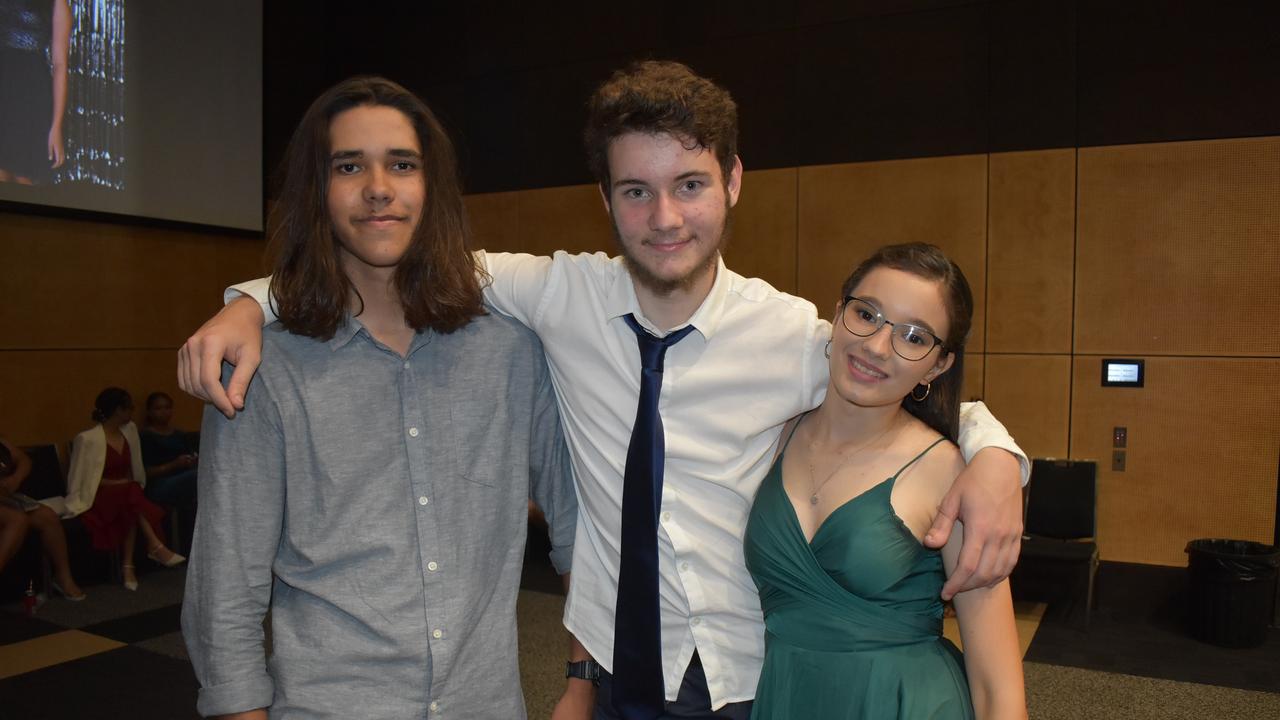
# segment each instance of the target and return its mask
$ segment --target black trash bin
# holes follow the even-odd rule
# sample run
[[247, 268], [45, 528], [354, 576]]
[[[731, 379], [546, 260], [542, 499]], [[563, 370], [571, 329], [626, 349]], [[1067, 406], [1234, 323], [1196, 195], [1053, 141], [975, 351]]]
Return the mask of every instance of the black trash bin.
[[1237, 648], [1258, 646], [1265, 641], [1275, 598], [1278, 569], [1280, 565], [1280, 548], [1255, 542], [1219, 539], [1200, 539], [1189, 542], [1185, 550], [1189, 557], [1189, 621], [1191, 634], [1199, 640], [1220, 646]]

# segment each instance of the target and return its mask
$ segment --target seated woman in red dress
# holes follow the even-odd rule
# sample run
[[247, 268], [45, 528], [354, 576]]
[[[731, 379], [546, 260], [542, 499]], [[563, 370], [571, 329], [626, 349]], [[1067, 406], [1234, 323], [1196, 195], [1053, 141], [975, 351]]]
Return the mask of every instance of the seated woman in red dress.
[[108, 387], [97, 396], [92, 416], [98, 425], [77, 435], [73, 443], [68, 480], [66, 506], [68, 515], [81, 515], [95, 549], [106, 551], [121, 548], [123, 584], [129, 591], [138, 588], [133, 559], [137, 536], [140, 531], [146, 543], [148, 557], [165, 566], [177, 565], [186, 559], [164, 545], [161, 523], [164, 511], [145, 497], [143, 491], [146, 481], [140, 450], [141, 444], [136, 427], [132, 421], [133, 403], [128, 392], [120, 388]]

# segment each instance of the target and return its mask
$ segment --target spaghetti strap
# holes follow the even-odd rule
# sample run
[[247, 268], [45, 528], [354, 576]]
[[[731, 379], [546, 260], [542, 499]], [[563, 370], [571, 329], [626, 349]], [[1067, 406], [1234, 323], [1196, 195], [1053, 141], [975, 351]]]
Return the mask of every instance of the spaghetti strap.
[[916, 462], [922, 458], [931, 450], [947, 438], [941, 436], [898, 470], [890, 479], [895, 481], [898, 476]]
[[808, 411], [803, 414], [800, 417], [792, 428], [790, 433], [787, 437], [778, 455], [780, 457], [785, 454], [786, 450], [799, 427], [807, 416], [812, 411]]

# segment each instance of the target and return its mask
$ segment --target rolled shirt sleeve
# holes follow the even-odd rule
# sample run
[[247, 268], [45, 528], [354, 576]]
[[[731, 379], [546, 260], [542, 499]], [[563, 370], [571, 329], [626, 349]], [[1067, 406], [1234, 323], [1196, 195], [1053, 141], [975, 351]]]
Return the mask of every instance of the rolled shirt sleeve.
[[264, 315], [263, 327], [278, 320], [270, 303], [270, 276], [268, 276], [243, 282], [224, 289], [223, 299], [224, 305], [239, 297], [244, 296], [250, 297], [258, 303]]
[[199, 504], [182, 613], [182, 629], [195, 674], [200, 685], [197, 708], [202, 716], [221, 715], [271, 706], [274, 695], [274, 683], [266, 668], [263, 622], [270, 601], [273, 580], [272, 565], [281, 536], [285, 495], [281, 423], [267, 383], [261, 380], [250, 388], [243, 411], [229, 421], [211, 406], [206, 406], [198, 476]]
[[959, 438], [959, 445], [966, 462], [970, 462], [975, 455], [984, 448], [991, 447], [1003, 449], [1011, 453], [1018, 459], [1021, 473], [1021, 483], [1025, 488], [1030, 476], [1031, 464], [1023, 450], [1019, 447], [1003, 425], [994, 416], [982, 401], [962, 403], [960, 411]]

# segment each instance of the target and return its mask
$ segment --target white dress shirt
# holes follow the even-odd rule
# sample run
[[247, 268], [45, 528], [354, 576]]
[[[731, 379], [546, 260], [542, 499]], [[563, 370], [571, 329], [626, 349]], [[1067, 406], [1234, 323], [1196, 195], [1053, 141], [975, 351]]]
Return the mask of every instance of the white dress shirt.
[[[821, 403], [829, 373], [823, 349], [832, 329], [809, 302], [728, 270], [720, 259], [711, 291], [687, 323], [696, 330], [667, 350], [659, 404], [665, 435], [666, 458], [659, 525], [659, 595], [666, 698], [674, 701], [695, 649], [701, 658], [713, 707], [753, 699], [764, 655], [764, 625], [756, 587], [745, 566], [742, 541], [749, 509], [771, 462], [784, 423]], [[480, 252], [493, 281], [484, 291], [490, 305], [530, 326], [544, 343], [577, 482], [579, 509], [571, 589], [565, 607], [564, 624], [606, 670], [611, 670], [620, 545], [624, 467], [639, 396], [640, 363], [636, 337], [622, 318], [629, 313], [656, 336], [666, 335], [644, 317], [623, 260], [602, 253], [546, 256]], [[984, 447], [1005, 448], [1022, 458], [1024, 482], [1030, 466], [1020, 449], [980, 402], [962, 407], [960, 447], [967, 460]], [[266, 281], [253, 281], [231, 288], [254, 296], [266, 312]]]

